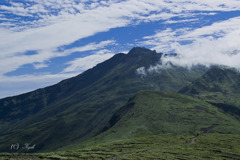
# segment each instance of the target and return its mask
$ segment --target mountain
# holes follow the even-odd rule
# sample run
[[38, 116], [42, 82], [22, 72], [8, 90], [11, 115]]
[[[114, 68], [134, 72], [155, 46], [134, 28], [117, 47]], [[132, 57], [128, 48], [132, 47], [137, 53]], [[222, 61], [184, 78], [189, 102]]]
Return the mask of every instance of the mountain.
[[236, 69], [222, 66], [214, 66], [205, 73], [204, 75], [197, 79], [189, 85], [188, 85], [180, 90], [179, 92], [185, 94], [194, 96], [210, 103], [230, 114], [233, 115], [240, 120], [240, 103], [239, 99], [240, 95], [240, 73]]
[[177, 93], [152, 91], [140, 91], [129, 100], [127, 104], [117, 111], [110, 120], [103, 133], [99, 135], [86, 144], [97, 143], [102, 143], [106, 142], [139, 137], [143, 137], [153, 135], [168, 134], [181, 135], [179, 134], [198, 135], [196, 134], [202, 135], [208, 133], [235, 134], [240, 134], [240, 122], [233, 116], [229, 115], [210, 104], [202, 100], [189, 96]]
[[155, 72], [145, 77], [136, 73], [139, 68], [149, 68], [154, 65], [161, 64], [161, 60], [162, 54], [145, 48], [138, 47], [133, 49], [127, 54], [120, 53], [77, 76], [63, 81], [55, 85], [44, 88], [17, 96], [5, 98], [0, 100], [0, 151], [10, 152], [9, 145], [17, 143], [22, 144], [29, 143], [36, 144], [34, 152], [51, 151], [55, 150], [73, 143], [77, 141], [84, 141], [94, 136], [103, 130], [106, 125], [115, 112], [124, 105], [128, 100], [132, 96], [137, 92], [143, 90], [177, 91], [190, 83], [205, 73], [207, 69], [201, 66], [195, 68], [191, 70], [175, 66], [161, 70], [161, 72]]

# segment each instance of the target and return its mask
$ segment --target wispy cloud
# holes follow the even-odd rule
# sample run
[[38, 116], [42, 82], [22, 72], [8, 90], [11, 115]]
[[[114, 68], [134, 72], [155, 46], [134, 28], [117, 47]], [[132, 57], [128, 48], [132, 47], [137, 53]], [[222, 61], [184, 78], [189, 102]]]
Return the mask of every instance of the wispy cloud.
[[197, 64], [210, 65], [215, 64], [224, 65], [240, 69], [240, 65], [239, 61], [240, 55], [240, 48], [238, 40], [240, 37], [240, 27], [239, 20], [240, 22], [240, 17], [236, 17], [222, 22], [217, 22], [211, 25], [200, 28], [194, 29], [185, 28], [173, 30], [169, 28], [163, 31], [157, 32], [155, 35], [144, 37], [145, 41], [141, 42], [141, 44], [148, 45], [153, 45], [152, 49], [155, 49], [159, 51], [172, 52], [176, 52], [178, 55], [178, 57], [170, 57], [163, 59], [166, 61], [170, 61], [175, 64], [190, 67]]
[[96, 43], [94, 42], [81, 47], [76, 47], [69, 49], [65, 49], [61, 54], [66, 56], [67, 55], [68, 55], [75, 52], [80, 52], [89, 51], [101, 49], [107, 46], [111, 45], [115, 45], [117, 43], [113, 40], [105, 40], [107, 41], [103, 41], [99, 43]]
[[55, 83], [67, 78], [71, 77], [76, 76], [76, 73], [72, 73], [64, 74], [65, 73], [57, 74], [50, 74], [44, 73], [46, 74], [33, 75], [35, 74], [30, 75], [14, 76], [8, 77], [4, 76], [0, 76], [0, 90], [1, 90], [0, 94], [0, 98], [4, 98], [3, 97], [16, 95], [34, 90], [35, 89], [46, 87], [46, 86], [55, 84]]
[[[76, 72], [82, 72], [88, 69], [93, 67], [97, 64], [106, 60], [110, 58], [115, 54], [110, 52], [112, 51], [104, 50], [99, 52], [101, 53], [100, 54], [96, 54], [88, 56], [82, 58], [78, 58], [72, 61], [67, 63], [69, 66], [62, 71], [67, 73]], [[104, 55], [103, 53], [104, 51]]]
[[9, 72], [13, 71], [22, 66], [25, 64], [33, 64], [36, 69], [42, 68], [43, 67], [47, 67], [47, 64], [43, 63], [45, 62], [52, 58], [61, 57], [67, 56], [76, 52], [92, 51], [95, 50], [101, 49], [109, 45], [114, 45], [115, 43], [115, 41], [111, 40], [106, 40], [108, 41], [104, 41], [97, 43], [91, 43], [84, 46], [67, 49], [61, 52], [62, 51], [52, 50], [40, 50], [36, 51], [36, 54], [32, 55], [18, 55], [8, 56], [2, 57], [0, 65], [0, 74], [4, 75], [5, 74]]
[[[36, 20], [41, 22], [43, 21], [48, 25], [37, 27], [33, 27], [30, 25], [23, 25], [24, 27], [20, 26], [20, 30], [18, 30], [18, 25], [15, 26], [14, 30], [6, 28], [0, 28], [0, 49], [1, 53], [0, 57], [3, 62], [0, 66], [10, 66], [9, 68], [1, 67], [0, 73], [3, 74], [15, 70], [22, 65], [39, 62], [40, 63], [59, 56], [56, 52], [57, 48], [71, 43], [77, 40], [91, 36], [99, 32], [107, 31], [112, 28], [121, 27], [130, 24], [133, 19], [140, 18], [143, 14], [147, 14], [157, 9], [151, 3], [134, 0], [113, 3], [109, 3], [109, 5], [104, 5], [104, 3], [99, 3], [102, 5], [87, 6], [83, 5], [81, 12], [72, 14], [67, 10], [73, 6], [80, 7], [82, 3], [80, 4], [75, 4], [75, 2], [69, 0], [57, 1], [52, 2], [47, 0], [43, 2], [29, 1], [34, 3], [34, 5], [25, 3], [14, 3], [11, 7], [1, 6], [1, 9], [10, 12], [14, 14], [19, 13], [19, 9], [26, 14], [35, 13], [35, 12], [40, 14], [43, 12], [42, 7], [35, 7], [35, 11], [31, 10], [32, 6], [40, 5], [46, 7], [46, 5], [51, 8], [53, 7], [57, 9], [63, 7], [63, 13], [59, 13], [55, 16], [49, 15], [59, 20], [52, 23], [48, 18]], [[24, 53], [28, 51], [37, 51], [38, 54], [29, 56]], [[70, 54], [70, 51], [74, 52], [75, 48], [64, 52]]]
[[[200, 10], [202, 11], [233, 10], [240, 8], [239, 3], [235, 0], [213, 1], [199, 1], [191, 2], [184, 0], [176, 1], [176, 0], [166, 2], [162, 0], [156, 1], [139, 0], [117, 1], [110, 1], [90, 3], [90, 4], [77, 2], [73, 0], [62, 0], [60, 1], [56, 0], [52, 1], [48, 0], [40, 1], [29, 0], [28, 3], [12, 3], [11, 7], [7, 6], [1, 5], [1, 9], [6, 12], [10, 12], [14, 14], [21, 13], [28, 15], [38, 13], [40, 18], [33, 23], [43, 22], [44, 26], [33, 27], [27, 23], [25, 26], [23, 22], [20, 26], [16, 25], [14, 30], [5, 29], [0, 27], [0, 40], [1, 42], [0, 47], [1, 53], [0, 58], [3, 58], [20, 55], [22, 59], [22, 55], [27, 51], [35, 50], [52, 51], [61, 46], [68, 44], [70, 44], [75, 41], [95, 34], [99, 32], [107, 31], [112, 28], [127, 26], [136, 20], [145, 21], [143, 20], [153, 21], [161, 19], [165, 20], [170, 18], [176, 16], [176, 13], [189, 14], [184, 12]], [[19, 29], [20, 27], [20, 32], [14, 32]], [[46, 16], [41, 17], [44, 12]], [[53, 59], [54, 55], [48, 57]], [[56, 9], [56, 13], [51, 10]], [[75, 12], [71, 11], [72, 9], [76, 10]], [[24, 26], [25, 29], [21, 31]]]
[[191, 19], [177, 20], [168, 20], [164, 22], [164, 24], [168, 24], [181, 23], [192, 22], [200, 20], [198, 19], [194, 18], [196, 19]]

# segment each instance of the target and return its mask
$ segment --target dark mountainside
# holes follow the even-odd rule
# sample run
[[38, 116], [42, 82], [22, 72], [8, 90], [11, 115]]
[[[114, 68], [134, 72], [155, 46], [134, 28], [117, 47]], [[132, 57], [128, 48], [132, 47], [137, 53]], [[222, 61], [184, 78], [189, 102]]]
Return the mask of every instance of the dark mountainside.
[[144, 78], [137, 74], [136, 70], [141, 67], [147, 68], [158, 63], [161, 58], [162, 54], [143, 48], [134, 48], [127, 54], [120, 53], [106, 61], [94, 67], [75, 77], [63, 81], [55, 85], [17, 96], [5, 98], [0, 100], [0, 151], [9, 153], [11, 144], [19, 143], [22, 144], [29, 143], [36, 144], [34, 152], [52, 151], [79, 141], [84, 141], [103, 131], [106, 125], [116, 111], [121, 107], [125, 105], [129, 98], [139, 91], [144, 90], [171, 91], [175, 92], [187, 85], [205, 73], [207, 69], [203, 67], [197, 67], [191, 70], [180, 67], [173, 66], [169, 69], [165, 69], [158, 73], [154, 73]]

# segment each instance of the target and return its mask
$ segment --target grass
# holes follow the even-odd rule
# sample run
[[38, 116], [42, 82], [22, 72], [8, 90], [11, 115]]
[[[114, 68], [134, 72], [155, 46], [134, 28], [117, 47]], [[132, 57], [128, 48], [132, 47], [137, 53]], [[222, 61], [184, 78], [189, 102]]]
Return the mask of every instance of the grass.
[[209, 102], [225, 104], [231, 105], [235, 107], [236, 109], [240, 109], [240, 102], [239, 98], [240, 94], [240, 85], [239, 80], [240, 76], [239, 72], [234, 69], [230, 68], [213, 67], [209, 70], [201, 77], [197, 79], [189, 85], [180, 90], [181, 93], [189, 94]]
[[[13, 154], [5, 153], [7, 154], [0, 153], [0, 159], [11, 159], [13, 160], [29, 158], [32, 159], [60, 159], [58, 160], [71, 159], [73, 160], [78, 159], [97, 159], [109, 159], [107, 160], [116, 159], [127, 159], [131, 160], [136, 159], [217, 159], [240, 159], [240, 135], [228, 134], [204, 134], [199, 136], [189, 135], [181, 135], [163, 134], [165, 135], [149, 136], [136, 138], [105, 143], [75, 151], [67, 151], [47, 153], [31, 154]], [[195, 138], [194, 142], [191, 141]]]
[[208, 132], [227, 133], [240, 133], [240, 126], [239, 121], [234, 118], [219, 111], [218, 109], [207, 103], [198, 99], [188, 96], [175, 93], [163, 92], [148, 91], [144, 91], [139, 93], [127, 104], [134, 104], [128, 111], [125, 115], [120, 118], [112, 128], [102, 134], [99, 139], [109, 139], [113, 140], [120, 137], [124, 139], [127, 138], [144, 136], [148, 135], [163, 134], [165, 133], [182, 134], [188, 133], [193, 134]]
[[82, 148], [119, 140], [124, 140], [139, 137], [151, 136], [162, 134], [198, 134], [211, 133], [240, 134], [240, 123], [236, 118], [223, 112], [210, 104], [193, 97], [175, 93], [151, 91], [141, 91], [132, 98], [130, 100], [127, 105], [121, 108], [112, 118], [107, 126], [111, 128], [86, 141], [76, 141], [72, 144], [61, 148], [62, 151], [69, 150], [74, 150], [77, 148]]

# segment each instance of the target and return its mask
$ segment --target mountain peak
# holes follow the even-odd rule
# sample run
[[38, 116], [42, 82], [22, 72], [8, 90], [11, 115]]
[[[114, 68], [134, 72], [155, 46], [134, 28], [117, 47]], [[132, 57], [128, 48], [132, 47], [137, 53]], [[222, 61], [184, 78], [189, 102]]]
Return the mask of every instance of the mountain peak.
[[142, 47], [136, 47], [132, 48], [129, 52], [128, 55], [135, 55], [148, 54], [155, 53], [153, 54], [157, 53], [154, 49], [152, 52], [152, 50]]

